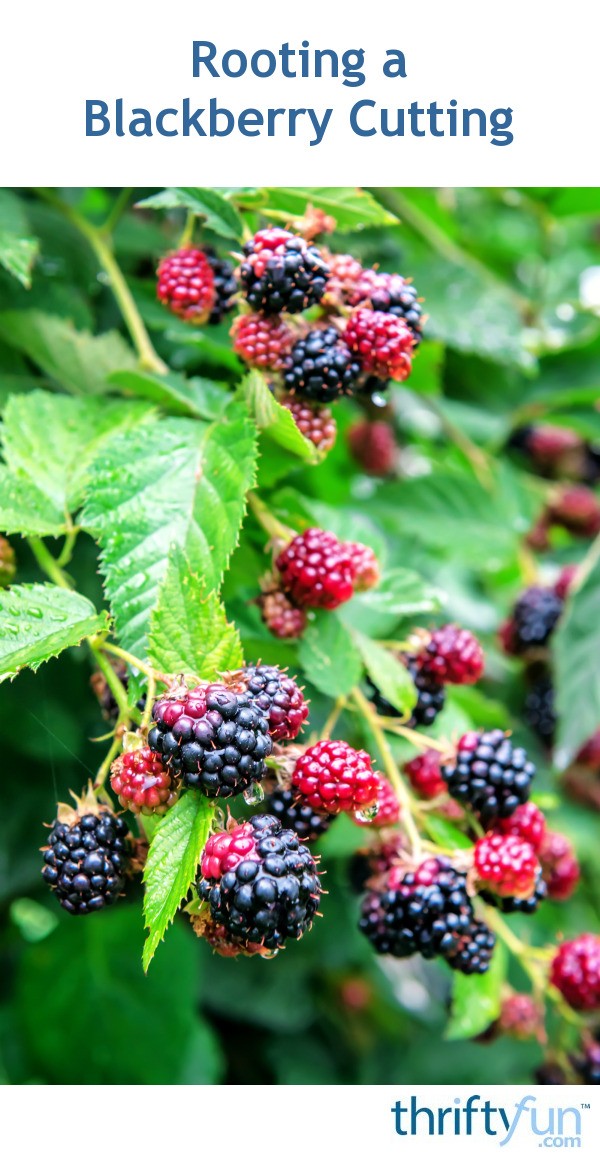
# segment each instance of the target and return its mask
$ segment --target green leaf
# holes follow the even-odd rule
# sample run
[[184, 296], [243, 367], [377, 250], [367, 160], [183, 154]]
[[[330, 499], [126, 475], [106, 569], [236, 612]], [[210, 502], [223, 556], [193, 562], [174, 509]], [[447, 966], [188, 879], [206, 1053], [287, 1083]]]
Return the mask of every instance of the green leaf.
[[322, 210], [335, 218], [338, 230], [343, 231], [359, 230], [370, 226], [396, 224], [398, 219], [380, 204], [371, 194], [362, 189], [350, 187], [339, 187], [294, 188], [272, 187], [267, 190], [269, 195], [269, 216], [275, 215], [282, 219], [299, 218], [303, 216], [308, 205]]
[[430, 837], [441, 847], [448, 849], [466, 849], [472, 847], [472, 842], [467, 835], [444, 817], [432, 812], [423, 812], [422, 817], [423, 823]]
[[404, 568], [396, 568], [385, 572], [377, 586], [359, 596], [361, 603], [374, 611], [392, 614], [395, 618], [410, 617], [438, 610], [440, 606], [440, 598], [436, 590], [414, 572]]
[[121, 388], [124, 392], [148, 399], [160, 405], [172, 414], [187, 415], [211, 419], [224, 408], [230, 398], [225, 390], [210, 380], [195, 378], [188, 378], [173, 372], [163, 375], [155, 375], [148, 372], [124, 370], [110, 375], [109, 382]]
[[199, 792], [187, 790], [158, 824], [151, 842], [144, 872], [145, 893], [144, 904], [145, 924], [149, 931], [143, 953], [143, 966], [147, 970], [157, 948], [181, 903], [187, 895], [194, 880], [203, 849], [209, 834], [214, 815], [215, 804]]
[[579, 749], [597, 730], [600, 720], [600, 667], [598, 660], [600, 649], [600, 541], [597, 541], [582, 568], [583, 579], [572, 591], [567, 599], [565, 608], [553, 637], [553, 654], [555, 663], [556, 701], [558, 716], [558, 735], [555, 753], [555, 761], [559, 767], [566, 768]]
[[334, 612], [325, 611], [317, 613], [300, 640], [298, 655], [299, 662], [311, 683], [325, 695], [334, 698], [347, 695], [360, 680], [363, 671], [360, 653], [350, 632]]
[[57, 655], [66, 648], [77, 645], [84, 639], [108, 628], [108, 620], [106, 614], [98, 614], [92, 604], [80, 594], [48, 584], [27, 584], [0, 591], [0, 682], [15, 676], [26, 666], [36, 670], [44, 662]]
[[0, 529], [7, 534], [18, 533], [25, 535], [51, 536], [58, 537], [65, 532], [65, 511], [59, 509], [33, 484], [26, 479], [15, 476], [6, 466], [0, 465]]
[[93, 486], [82, 517], [85, 525], [99, 539], [102, 549], [102, 568], [122, 645], [137, 654], [144, 652], [150, 617], [167, 569], [169, 554], [173, 547], [182, 547], [195, 574], [201, 576], [206, 593], [219, 587], [230, 554], [236, 545], [246, 506], [246, 493], [254, 482], [256, 457], [256, 431], [242, 402], [232, 402], [218, 423], [208, 424], [185, 418], [169, 418], [149, 423], [115, 438], [94, 463]]
[[202, 963], [196, 940], [185, 928], [175, 927], [148, 977], [144, 977], [136, 948], [140, 942], [141, 924], [138, 906], [122, 903], [97, 915], [98, 920], [80, 922], [66, 918], [48, 938], [25, 949], [16, 992], [20, 1020], [25, 1032], [25, 1044], [38, 1080], [54, 1083], [99, 1084], [154, 1082], [168, 1085], [218, 1082], [222, 1071], [218, 1039], [198, 1012], [198, 989], [202, 982]]
[[19, 350], [34, 362], [42, 372], [73, 394], [101, 394], [110, 391], [108, 376], [117, 370], [136, 368], [136, 360], [132, 350], [118, 332], [109, 332], [93, 337], [89, 332], [77, 330], [69, 321], [34, 310], [0, 312], [0, 337], [9, 345]]
[[501, 1005], [502, 989], [505, 982], [507, 966], [506, 952], [503, 943], [497, 942], [489, 969], [485, 974], [468, 976], [457, 972], [454, 977], [451, 1014], [444, 1037], [452, 1041], [475, 1037], [482, 1032], [498, 1017]]
[[227, 621], [225, 610], [214, 592], [206, 595], [201, 578], [193, 573], [186, 557], [181, 549], [176, 548], [172, 553], [166, 575], [160, 589], [157, 605], [152, 615], [148, 649], [150, 659], [157, 671], [189, 675], [199, 679], [214, 679], [221, 671], [238, 669], [244, 661], [239, 635], [235, 627]]
[[33, 391], [25, 395], [12, 395], [5, 409], [2, 435], [5, 460], [14, 474], [29, 481], [61, 512], [76, 510], [82, 502], [92, 461], [106, 442], [120, 432], [130, 430], [151, 413], [151, 408], [141, 403], [94, 398], [72, 398], [41, 391]]
[[18, 279], [25, 288], [29, 288], [31, 284], [31, 270], [39, 249], [37, 239], [29, 237], [19, 237], [0, 230], [0, 264], [11, 274]]
[[243, 231], [242, 219], [233, 205], [214, 189], [206, 188], [168, 188], [137, 203], [137, 208], [166, 209], [183, 208], [204, 219], [207, 227], [220, 236], [226, 238], [241, 239]]
[[278, 402], [270, 391], [263, 375], [255, 369], [249, 373], [240, 387], [240, 391], [248, 401], [249, 408], [259, 429], [265, 433], [276, 443], [300, 458], [314, 462], [319, 461], [321, 457], [313, 444], [302, 435], [289, 411]]
[[364, 662], [368, 675], [386, 700], [404, 716], [409, 717], [417, 699], [417, 690], [408, 670], [391, 652], [361, 633], [354, 631], [353, 636]]

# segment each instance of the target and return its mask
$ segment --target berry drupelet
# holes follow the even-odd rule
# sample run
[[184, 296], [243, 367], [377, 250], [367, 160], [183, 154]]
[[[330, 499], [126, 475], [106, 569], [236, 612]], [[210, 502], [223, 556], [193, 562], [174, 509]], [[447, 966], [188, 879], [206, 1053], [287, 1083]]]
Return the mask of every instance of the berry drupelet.
[[59, 806], [58, 816], [51, 827], [48, 843], [44, 850], [43, 878], [53, 890], [61, 906], [72, 915], [82, 915], [98, 911], [113, 903], [123, 891], [125, 874], [129, 860], [127, 849], [127, 828], [123, 820], [105, 807], [101, 807], [91, 798], [86, 797], [75, 810], [63, 805]]
[[253, 310], [266, 314], [278, 314], [284, 310], [290, 313], [298, 313], [319, 302], [325, 293], [329, 269], [318, 248], [308, 243], [304, 239], [279, 228], [269, 228], [258, 232], [244, 247], [244, 259], [240, 267], [240, 281], [248, 303]]
[[268, 812], [279, 820], [283, 828], [290, 829], [302, 840], [311, 843], [323, 835], [329, 828], [334, 819], [334, 815], [324, 812], [317, 812], [294, 790], [288, 790], [279, 787], [269, 795], [266, 802]]
[[462, 804], [469, 804], [479, 816], [484, 825], [492, 824], [511, 815], [517, 807], [528, 799], [535, 768], [524, 749], [513, 746], [503, 731], [497, 729], [489, 732], [470, 732], [465, 734], [458, 743], [456, 758], [454, 762], [442, 766], [442, 774], [451, 795]]
[[352, 394], [361, 371], [361, 365], [335, 327], [313, 328], [294, 344], [285, 364], [284, 375], [284, 386], [290, 394], [319, 403], [329, 403], [343, 396]]
[[177, 799], [177, 790], [170, 773], [163, 763], [160, 755], [147, 746], [125, 752], [112, 763], [111, 770], [111, 787], [119, 799], [121, 806], [136, 814], [143, 813], [148, 815], [165, 813]]
[[369, 755], [364, 751], [356, 750], [344, 741], [322, 740], [307, 749], [297, 760], [292, 776], [291, 784], [297, 795], [302, 796], [313, 809], [334, 814], [341, 812], [360, 812], [374, 806], [377, 802], [380, 783], [379, 774], [373, 770]]
[[157, 298], [178, 317], [198, 326], [207, 322], [216, 304], [216, 295], [214, 274], [206, 254], [202, 250], [193, 248], [184, 248], [163, 258], [158, 268]]
[[213, 920], [225, 929], [231, 939], [241, 944], [261, 945], [270, 950], [280, 949], [287, 939], [297, 939], [310, 929], [319, 904], [321, 889], [316, 863], [309, 850], [290, 829], [283, 829], [276, 817], [264, 814], [252, 817], [250, 821], [209, 837], [202, 858], [200, 874], [196, 882], [200, 899], [208, 903]]
[[272, 741], [268, 733], [268, 721], [247, 692], [230, 690], [222, 684], [199, 685], [192, 689], [178, 688], [157, 699], [152, 710], [154, 725], [147, 738], [152, 750], [160, 754], [166, 767], [180, 773], [185, 787], [198, 788], [208, 796], [224, 798], [239, 794], [264, 777], [266, 770], [265, 759], [272, 751]]
[[317, 528], [310, 528], [301, 534], [294, 537], [277, 557], [275, 563], [281, 575], [281, 583], [295, 605], [333, 610], [351, 598], [354, 591], [355, 568], [347, 544], [340, 542], [335, 535]]

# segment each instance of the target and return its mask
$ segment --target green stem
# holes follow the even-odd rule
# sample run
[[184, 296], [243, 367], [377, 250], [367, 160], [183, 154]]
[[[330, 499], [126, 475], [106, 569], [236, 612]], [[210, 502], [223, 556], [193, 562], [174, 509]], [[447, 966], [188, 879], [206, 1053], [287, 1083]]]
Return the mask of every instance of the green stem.
[[293, 537], [294, 533], [291, 529], [280, 522], [268, 509], [264, 503], [256, 494], [252, 493], [248, 495], [248, 504], [254, 515], [257, 520], [269, 536], [270, 538], [281, 539], [285, 542], [290, 541]]
[[410, 793], [399, 772], [378, 716], [376, 712], [359, 688], [353, 688], [352, 697], [359, 711], [365, 719], [375, 738], [386, 774], [392, 785], [401, 806], [400, 822], [404, 828], [410, 843], [412, 855], [416, 858], [420, 858], [421, 848], [421, 838], [413, 817], [414, 802]]
[[101, 228], [100, 232], [106, 236], [111, 235], [119, 222], [123, 213], [127, 207], [133, 191], [133, 187], [127, 187], [122, 189], [116, 198], [110, 211], [104, 223]]
[[110, 747], [99, 769], [94, 781], [94, 790], [97, 794], [103, 787], [113, 761], [119, 753], [122, 747], [122, 734], [118, 724]]
[[119, 709], [119, 720], [128, 722], [130, 714], [126, 691], [121, 681], [118, 677], [114, 669], [102, 652], [102, 647], [97, 638], [89, 641], [95, 660], [105, 678]]
[[50, 552], [41, 539], [34, 536], [29, 538], [28, 542], [33, 554], [41, 569], [53, 583], [62, 588], [70, 590], [73, 586], [71, 580], [62, 569], [59, 563]]
[[168, 684], [169, 680], [161, 673], [156, 672], [151, 666], [147, 664], [131, 653], [103, 639], [99, 646], [105, 651], [119, 658], [129, 666], [137, 669], [143, 673], [150, 680], [158, 680], [163, 683]]
[[190, 210], [187, 214], [185, 225], [180, 238], [179, 245], [181, 249], [189, 247], [192, 243], [196, 219], [195, 213]]

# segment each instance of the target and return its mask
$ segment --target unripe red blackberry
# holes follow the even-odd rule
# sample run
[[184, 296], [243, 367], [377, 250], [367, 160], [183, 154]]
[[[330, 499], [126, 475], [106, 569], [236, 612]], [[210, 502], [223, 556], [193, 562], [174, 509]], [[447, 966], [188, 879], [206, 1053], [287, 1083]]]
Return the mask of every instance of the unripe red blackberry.
[[441, 774], [441, 757], [439, 752], [430, 748], [425, 750], [410, 761], [404, 764], [404, 770], [415, 792], [423, 799], [431, 799], [446, 792], [446, 784]]
[[308, 716], [308, 705], [294, 678], [275, 666], [266, 665], [254, 666], [249, 665], [237, 672], [231, 673], [231, 679], [239, 682], [249, 695], [252, 705], [258, 707], [268, 721], [269, 734], [273, 741], [281, 742], [295, 739], [301, 731]]
[[157, 298], [176, 315], [193, 324], [200, 325], [208, 321], [216, 302], [214, 275], [206, 255], [203, 250], [187, 247], [164, 257], [158, 266]]
[[503, 731], [496, 729], [488, 732], [470, 732], [465, 734], [458, 743], [455, 761], [442, 766], [442, 775], [452, 796], [463, 804], [469, 804], [486, 826], [511, 815], [517, 807], [528, 799], [535, 768], [524, 749], [513, 746]]
[[567, 596], [578, 574], [579, 568], [577, 564], [569, 564], [563, 567], [554, 585], [554, 590], [557, 596], [564, 600]]
[[282, 405], [289, 410], [298, 428], [305, 438], [313, 444], [317, 450], [326, 453], [335, 445], [337, 428], [336, 423], [328, 407], [316, 405], [312, 405], [301, 399], [295, 399], [290, 397], [283, 400]]
[[264, 814], [252, 817], [249, 821], [208, 839], [202, 859], [200, 874], [196, 882], [200, 899], [209, 904], [212, 918], [225, 929], [231, 939], [243, 945], [261, 945], [273, 951], [282, 947], [287, 939], [298, 939], [311, 928], [322, 891], [315, 861], [308, 849], [291, 830], [283, 829], [275, 817]]
[[399, 274], [381, 272], [373, 269], [365, 269], [358, 279], [349, 299], [350, 305], [358, 305], [365, 302], [369, 302], [373, 310], [391, 314], [403, 320], [411, 331], [415, 348], [419, 344], [422, 338], [423, 319], [422, 310], [415, 287]]
[[16, 573], [16, 559], [14, 550], [9, 542], [4, 536], [0, 535], [0, 587], [6, 587], [10, 585], [14, 578]]
[[353, 819], [359, 824], [368, 823], [371, 827], [383, 828], [395, 825], [399, 820], [401, 812], [400, 804], [392, 786], [385, 776], [379, 775], [379, 782], [375, 806], [377, 810], [374, 816], [369, 817], [367, 812], [367, 816], [363, 817], [359, 814], [354, 814]]
[[164, 765], [160, 756], [147, 746], [125, 752], [114, 761], [111, 767], [111, 787], [119, 799], [121, 806], [136, 814], [142, 813], [147, 815], [164, 813], [173, 805], [177, 797], [177, 791], [170, 773]]
[[347, 542], [343, 544], [351, 558], [354, 569], [354, 590], [358, 593], [368, 590], [377, 585], [380, 579], [379, 562], [372, 548], [364, 544], [355, 542]]
[[600, 937], [589, 933], [585, 933], [560, 945], [552, 961], [550, 972], [550, 981], [560, 992], [568, 1004], [574, 1009], [580, 1011], [590, 1011], [600, 1008]]
[[191, 689], [177, 688], [156, 700], [152, 710], [152, 717], [155, 723], [148, 736], [148, 743], [152, 750], [160, 754], [166, 767], [181, 773], [185, 787], [198, 788], [208, 796], [226, 798], [239, 794], [264, 777], [266, 770], [265, 759], [272, 751], [272, 741], [268, 733], [268, 722], [262, 712], [253, 705], [251, 696], [246, 692], [230, 690], [221, 684], [203, 684]]
[[278, 371], [283, 369], [294, 338], [293, 332], [284, 320], [277, 315], [266, 317], [256, 314], [242, 314], [236, 318], [230, 332], [234, 340], [233, 347], [238, 356], [249, 365], [257, 368]]
[[336, 536], [319, 528], [310, 528], [301, 534], [294, 537], [277, 557], [275, 563], [281, 575], [281, 583], [293, 602], [300, 607], [317, 607], [333, 610], [351, 598], [354, 590], [355, 568], [346, 544], [339, 541]]
[[539, 855], [542, 866], [543, 876], [547, 886], [549, 899], [563, 901], [569, 898], [576, 888], [580, 875], [580, 868], [571, 843], [562, 833], [548, 831], [541, 845]]
[[395, 434], [388, 422], [364, 420], [355, 424], [348, 430], [347, 437], [349, 448], [353, 457], [366, 473], [376, 477], [386, 477], [394, 472], [398, 456], [398, 446]]
[[549, 505], [549, 515], [552, 522], [556, 525], [562, 526], [574, 535], [585, 538], [593, 537], [600, 532], [600, 502], [593, 491], [584, 486], [573, 486], [563, 488], [554, 496]]
[[576, 758], [576, 762], [582, 764], [592, 771], [600, 771], [600, 728], [594, 734], [581, 748], [577, 754]]
[[544, 647], [548, 642], [563, 610], [563, 601], [551, 588], [532, 586], [521, 595], [513, 608], [512, 619], [513, 630], [511, 643], [513, 649], [512, 654], [522, 655], [531, 649]]
[[525, 1040], [533, 1038], [540, 1040], [543, 1036], [543, 1010], [531, 995], [513, 992], [504, 997], [498, 1020], [498, 1028], [501, 1032], [518, 1040]]
[[536, 462], [545, 467], [558, 464], [564, 455], [578, 449], [583, 445], [580, 436], [570, 429], [546, 424], [531, 426], [527, 442], [527, 449]]
[[269, 795], [266, 802], [269, 813], [279, 820], [283, 828], [290, 829], [302, 840], [310, 843], [316, 840], [327, 832], [335, 817], [328, 813], [315, 811], [295, 790], [278, 788]]
[[304, 239], [279, 228], [269, 228], [259, 231], [244, 247], [245, 258], [240, 267], [241, 284], [247, 300], [252, 309], [267, 314], [278, 314], [285, 310], [290, 313], [298, 313], [318, 303], [325, 293], [329, 269], [318, 248], [310, 244]]
[[409, 376], [412, 368], [413, 336], [405, 322], [391, 314], [363, 308], [357, 308], [350, 314], [345, 331], [345, 340], [352, 352], [356, 354], [365, 373], [383, 379], [403, 381]]
[[356, 291], [356, 287], [364, 273], [361, 263], [354, 257], [348, 254], [328, 254], [327, 261], [329, 268], [329, 277], [327, 281], [325, 303], [338, 307], [349, 304]]
[[212, 249], [207, 248], [205, 251], [207, 259], [213, 274], [215, 297], [215, 301], [208, 320], [211, 325], [217, 325], [226, 314], [231, 312], [235, 307], [234, 298], [238, 290], [238, 285], [232, 263], [225, 259], [220, 258]]
[[518, 836], [495, 833], [488, 833], [474, 844], [474, 867], [477, 879], [490, 891], [501, 897], [527, 898], [533, 895], [537, 881], [541, 872], [541, 866], [532, 847]]
[[546, 818], [534, 802], [529, 801], [518, 806], [510, 816], [497, 821], [494, 826], [494, 830], [502, 834], [517, 836], [530, 845], [535, 852], [539, 853], [546, 835]]
[[315, 810], [333, 813], [346, 812], [360, 812], [373, 806], [377, 801], [379, 786], [379, 774], [373, 770], [369, 755], [363, 751], [354, 749], [344, 741], [322, 740], [307, 749], [296, 762], [291, 781], [292, 786]]
[[284, 592], [279, 590], [263, 592], [258, 601], [262, 619], [269, 631], [276, 637], [280, 639], [294, 639], [302, 636], [307, 624], [307, 616], [304, 610], [295, 606]]
[[61, 906], [72, 915], [83, 915], [97, 911], [113, 903], [122, 892], [129, 859], [127, 848], [127, 829], [124, 821], [105, 806], [100, 806], [89, 793], [75, 809], [60, 804], [57, 818], [52, 825], [44, 855], [43, 879], [53, 890]]
[[328, 403], [353, 393], [361, 370], [360, 362], [351, 352], [343, 338], [335, 327], [315, 327], [296, 341], [291, 350], [285, 364], [284, 379], [285, 388], [290, 394], [319, 403]]
[[477, 682], [483, 674], [484, 666], [484, 658], [482, 646], [472, 633], [453, 624], [446, 624], [432, 632], [428, 642], [415, 658], [420, 670], [434, 676], [439, 683], [464, 684], [471, 684]]

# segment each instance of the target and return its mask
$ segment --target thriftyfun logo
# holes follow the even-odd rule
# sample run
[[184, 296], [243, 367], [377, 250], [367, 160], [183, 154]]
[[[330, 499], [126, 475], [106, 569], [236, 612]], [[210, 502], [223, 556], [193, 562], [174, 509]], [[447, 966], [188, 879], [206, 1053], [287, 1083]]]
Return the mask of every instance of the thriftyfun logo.
[[398, 1101], [392, 1107], [396, 1133], [402, 1136], [465, 1136], [483, 1133], [497, 1138], [499, 1146], [507, 1146], [517, 1136], [523, 1138], [528, 1135], [531, 1141], [544, 1148], [577, 1148], [581, 1146], [582, 1110], [588, 1107], [538, 1105], [537, 1096], [528, 1094], [512, 1106], [496, 1105], [476, 1093], [464, 1100], [458, 1096], [453, 1099], [453, 1104], [434, 1108], [420, 1103], [414, 1094], [407, 1102]]

